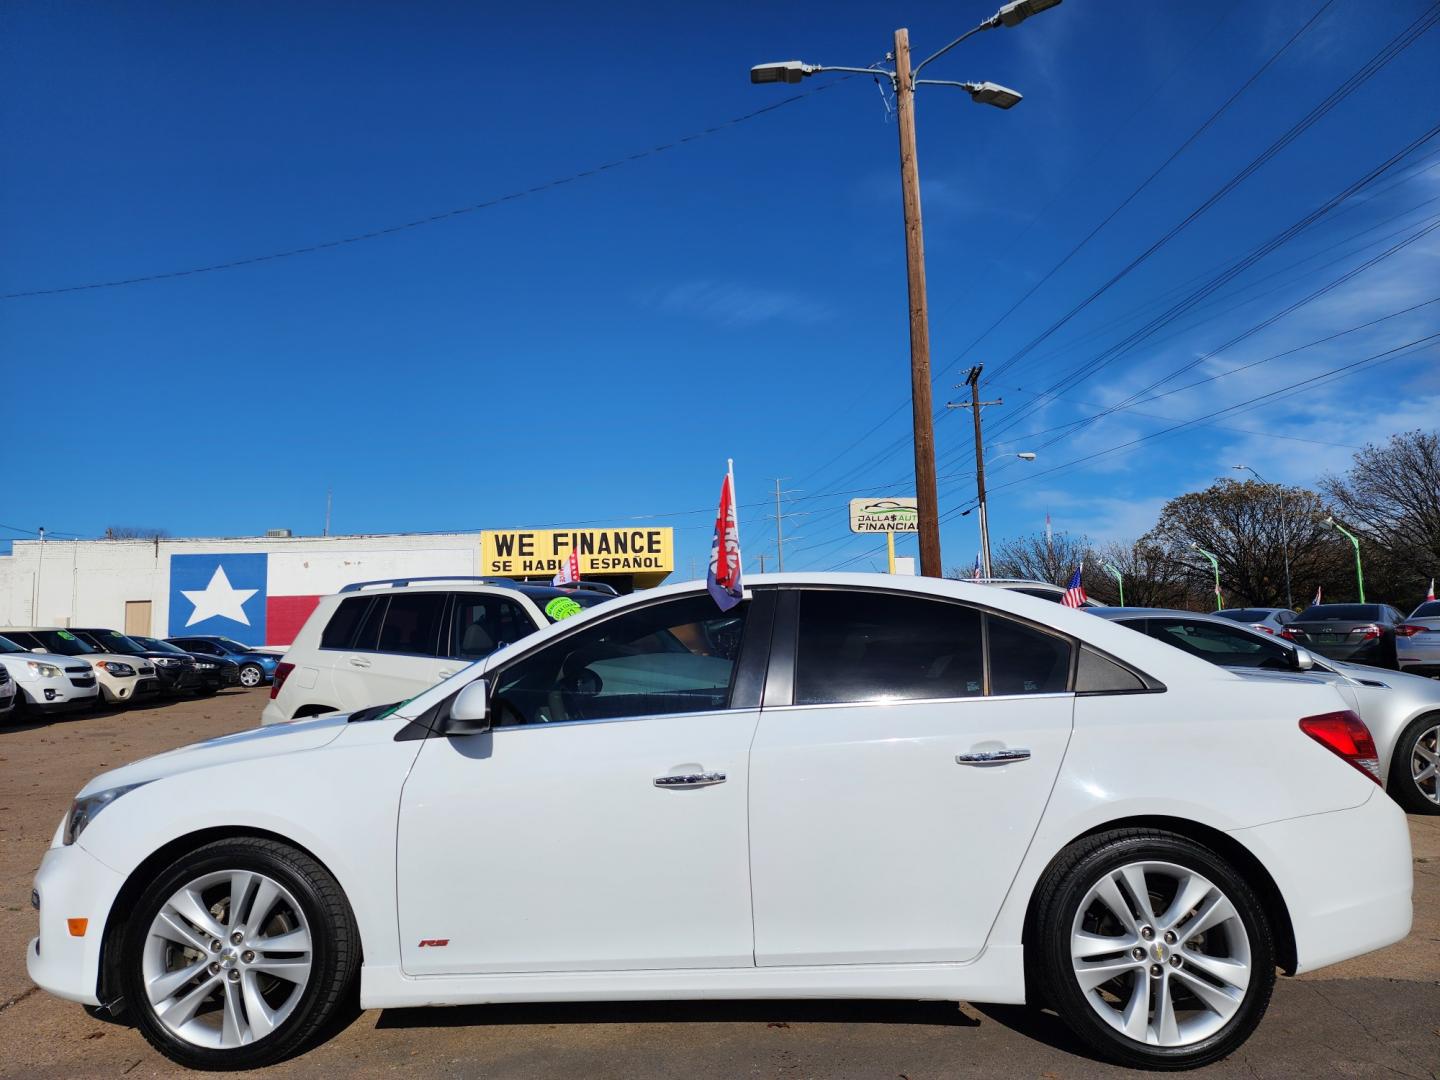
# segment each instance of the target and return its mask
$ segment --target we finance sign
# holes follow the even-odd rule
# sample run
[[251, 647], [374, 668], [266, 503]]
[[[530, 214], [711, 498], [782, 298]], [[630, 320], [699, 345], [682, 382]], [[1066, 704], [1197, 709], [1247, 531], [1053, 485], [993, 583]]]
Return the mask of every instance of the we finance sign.
[[485, 530], [481, 537], [483, 573], [487, 575], [518, 576], [555, 574], [573, 552], [577, 553], [581, 575], [671, 572], [674, 567], [673, 528], [664, 527], [644, 529], [613, 528], [574, 530]]

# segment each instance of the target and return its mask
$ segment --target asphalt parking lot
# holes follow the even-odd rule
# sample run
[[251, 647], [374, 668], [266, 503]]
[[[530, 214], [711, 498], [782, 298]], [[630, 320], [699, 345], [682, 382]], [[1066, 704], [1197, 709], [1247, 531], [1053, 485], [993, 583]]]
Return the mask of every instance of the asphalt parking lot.
[[[268, 1071], [285, 1077], [382, 1076], [404, 1069], [422, 1075], [563, 1078], [666, 1076], [725, 1077], [1032, 1077], [1054, 1080], [1125, 1073], [1088, 1058], [1053, 1017], [1015, 1008], [907, 1002], [714, 1003], [500, 1006], [363, 1012], [319, 1048]], [[25, 974], [24, 949], [36, 926], [28, 898], [34, 871], [75, 791], [96, 772], [143, 756], [256, 724], [267, 690], [234, 691], [214, 697], [0, 729], [0, 1076], [45, 1078], [171, 1075], [179, 1072], [129, 1027], [93, 1019], [80, 1008], [36, 991]], [[1440, 1067], [1440, 818], [1411, 818], [1416, 888], [1415, 928], [1407, 941], [1372, 955], [1279, 984], [1267, 1018], [1241, 1053], [1196, 1075], [1224, 1077], [1436, 1077]]]

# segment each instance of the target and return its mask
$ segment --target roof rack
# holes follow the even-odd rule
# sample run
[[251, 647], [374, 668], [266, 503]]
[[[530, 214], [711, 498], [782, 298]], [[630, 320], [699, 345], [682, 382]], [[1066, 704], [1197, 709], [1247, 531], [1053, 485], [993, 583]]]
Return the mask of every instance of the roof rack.
[[509, 578], [499, 578], [475, 576], [444, 575], [383, 579], [350, 583], [339, 589], [341, 593], [357, 592], [369, 587], [406, 587], [412, 584], [442, 582], [467, 582], [516, 587], [522, 583]]
[[562, 589], [571, 589], [592, 592], [612, 596], [619, 596], [618, 591], [612, 586], [606, 583], [579, 580], [557, 584], [555, 587]]

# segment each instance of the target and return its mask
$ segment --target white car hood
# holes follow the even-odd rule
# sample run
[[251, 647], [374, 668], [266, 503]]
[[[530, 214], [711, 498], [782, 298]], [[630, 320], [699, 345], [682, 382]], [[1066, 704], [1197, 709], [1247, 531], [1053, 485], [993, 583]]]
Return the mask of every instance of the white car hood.
[[183, 747], [144, 759], [101, 774], [91, 779], [79, 793], [86, 795], [116, 787], [146, 782], [186, 772], [232, 762], [249, 761], [291, 753], [313, 750], [325, 746], [345, 730], [349, 714], [331, 714], [316, 719], [254, 728]]
[[60, 654], [26, 652], [0, 654], [0, 662], [10, 666], [18, 664], [23, 666], [26, 661], [33, 661], [52, 665], [63, 668], [67, 665], [84, 662], [82, 657], [73, 657]]

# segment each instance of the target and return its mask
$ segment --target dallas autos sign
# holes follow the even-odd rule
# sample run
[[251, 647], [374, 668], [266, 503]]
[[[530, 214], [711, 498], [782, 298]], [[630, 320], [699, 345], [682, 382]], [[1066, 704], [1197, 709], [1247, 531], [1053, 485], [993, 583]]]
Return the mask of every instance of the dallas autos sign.
[[918, 504], [915, 498], [860, 498], [850, 500], [850, 531], [857, 533], [880, 533], [917, 532]]

